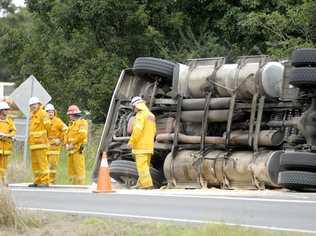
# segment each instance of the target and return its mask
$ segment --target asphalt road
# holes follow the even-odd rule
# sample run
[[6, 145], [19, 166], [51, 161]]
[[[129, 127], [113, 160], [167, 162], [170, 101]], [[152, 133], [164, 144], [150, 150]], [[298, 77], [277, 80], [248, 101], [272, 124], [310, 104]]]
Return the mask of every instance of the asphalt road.
[[299, 231], [309, 233], [316, 233], [316, 193], [289, 193], [270, 191], [228, 191], [220, 190], [198, 191], [183, 191], [155, 190], [151, 191], [131, 190], [119, 190], [114, 193], [96, 194], [87, 189], [33, 189], [21, 187], [11, 187], [13, 197], [15, 198], [18, 207], [34, 210], [75, 213], [111, 217], [118, 217], [154, 220], [182, 222], [189, 223], [221, 223], [279, 230]]

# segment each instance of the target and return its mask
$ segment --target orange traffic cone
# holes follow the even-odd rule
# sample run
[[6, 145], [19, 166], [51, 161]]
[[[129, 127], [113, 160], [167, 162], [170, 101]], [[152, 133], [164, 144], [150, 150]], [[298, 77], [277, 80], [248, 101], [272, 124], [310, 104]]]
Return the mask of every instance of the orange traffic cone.
[[109, 173], [109, 169], [106, 152], [103, 152], [100, 166], [98, 178], [97, 189], [92, 192], [100, 193], [113, 192], [111, 184], [111, 179]]

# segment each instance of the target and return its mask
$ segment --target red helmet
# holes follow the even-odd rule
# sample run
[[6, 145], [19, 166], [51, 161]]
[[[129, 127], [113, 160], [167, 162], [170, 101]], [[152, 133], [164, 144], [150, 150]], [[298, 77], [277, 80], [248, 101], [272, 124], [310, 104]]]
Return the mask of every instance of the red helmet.
[[80, 114], [81, 112], [78, 106], [76, 105], [72, 105], [70, 106], [69, 107], [67, 112], [67, 116], [68, 115]]

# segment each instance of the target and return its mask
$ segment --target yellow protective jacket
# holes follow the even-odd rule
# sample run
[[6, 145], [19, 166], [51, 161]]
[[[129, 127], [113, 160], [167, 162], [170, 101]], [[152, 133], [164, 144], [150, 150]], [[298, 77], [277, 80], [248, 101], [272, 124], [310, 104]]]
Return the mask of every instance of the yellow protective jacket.
[[4, 120], [0, 120], [0, 136], [3, 136], [1, 137], [0, 138], [0, 155], [10, 155], [12, 152], [12, 139], [16, 134], [16, 128], [12, 119], [8, 117], [7, 116]]
[[[49, 144], [48, 155], [59, 155], [64, 137], [68, 128], [65, 124], [59, 117], [55, 116], [51, 119], [51, 126], [49, 130], [48, 131], [48, 136]], [[58, 140], [59, 140], [59, 142], [55, 142]]]
[[153, 154], [154, 150], [154, 141], [156, 133], [156, 125], [155, 118], [154, 114], [151, 113], [145, 104], [146, 103], [141, 103], [136, 105], [136, 106], [139, 110], [136, 115], [133, 121], [132, 128], [132, 133], [129, 141], [129, 145], [131, 145], [133, 154]]
[[72, 154], [79, 151], [80, 150], [80, 146], [87, 143], [88, 129], [88, 122], [84, 119], [80, 118], [70, 123], [67, 131], [65, 137], [65, 144], [72, 144], [73, 146], [74, 147], [70, 150], [69, 151], [70, 154]]
[[43, 108], [44, 107], [40, 107], [37, 111], [32, 112], [31, 115], [29, 126], [29, 136], [28, 141], [30, 149], [41, 149], [48, 148], [48, 139], [47, 135], [51, 125], [51, 121], [47, 113]]

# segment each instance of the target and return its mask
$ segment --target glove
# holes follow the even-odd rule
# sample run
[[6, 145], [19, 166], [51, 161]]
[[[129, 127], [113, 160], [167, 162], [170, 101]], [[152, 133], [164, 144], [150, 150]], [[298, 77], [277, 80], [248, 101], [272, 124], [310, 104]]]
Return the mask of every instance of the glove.
[[53, 143], [57, 145], [61, 144], [61, 140], [57, 138], [53, 140]]
[[69, 150], [73, 149], [73, 144], [66, 144], [65, 148], [67, 149], [65, 150]]
[[1, 132], [0, 135], [0, 139], [3, 140], [9, 140], [14, 138], [9, 136], [8, 135]]

